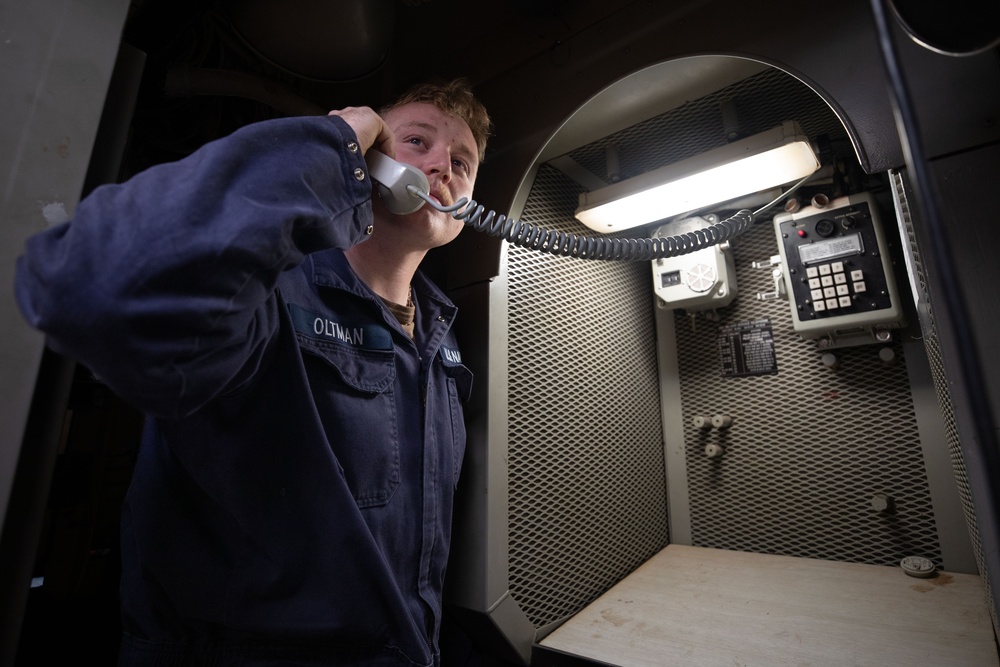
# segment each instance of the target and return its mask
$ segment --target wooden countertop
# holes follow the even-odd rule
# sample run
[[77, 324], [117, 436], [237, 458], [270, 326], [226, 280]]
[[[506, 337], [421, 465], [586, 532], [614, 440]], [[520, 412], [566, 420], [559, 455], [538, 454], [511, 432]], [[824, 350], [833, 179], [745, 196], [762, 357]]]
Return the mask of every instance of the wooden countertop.
[[899, 568], [673, 545], [669, 545], [591, 604], [539, 642], [540, 646], [621, 666], [709, 665], [779, 667], [784, 665], [909, 667], [996, 666], [999, 661], [984, 590], [978, 575], [941, 572], [928, 579], [910, 577]]

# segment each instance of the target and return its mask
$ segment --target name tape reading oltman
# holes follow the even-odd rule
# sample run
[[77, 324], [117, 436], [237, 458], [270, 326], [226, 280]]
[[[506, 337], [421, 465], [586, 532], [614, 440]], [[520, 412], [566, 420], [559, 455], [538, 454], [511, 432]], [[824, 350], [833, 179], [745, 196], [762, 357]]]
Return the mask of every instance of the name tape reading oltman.
[[372, 322], [351, 323], [334, 320], [294, 304], [289, 304], [288, 308], [296, 331], [314, 339], [367, 350], [392, 350], [391, 335], [386, 327]]

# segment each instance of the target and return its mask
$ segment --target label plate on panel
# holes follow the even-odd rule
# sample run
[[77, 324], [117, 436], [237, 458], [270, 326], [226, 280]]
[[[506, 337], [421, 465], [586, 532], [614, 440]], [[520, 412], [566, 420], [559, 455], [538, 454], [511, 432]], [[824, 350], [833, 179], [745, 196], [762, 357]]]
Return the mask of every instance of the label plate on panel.
[[744, 377], [777, 374], [778, 370], [776, 359], [772, 326], [770, 320], [764, 319], [737, 323], [719, 328], [718, 344], [723, 377]]

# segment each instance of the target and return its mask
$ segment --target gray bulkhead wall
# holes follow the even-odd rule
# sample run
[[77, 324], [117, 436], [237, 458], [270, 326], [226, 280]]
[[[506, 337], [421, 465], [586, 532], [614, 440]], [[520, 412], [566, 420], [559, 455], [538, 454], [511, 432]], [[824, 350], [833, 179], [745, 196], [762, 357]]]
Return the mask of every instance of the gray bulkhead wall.
[[[16, 648], [49, 486], [59, 428], [72, 366], [52, 357], [43, 365], [44, 337], [28, 328], [15, 304], [12, 287], [16, 259], [27, 236], [70, 217], [81, 194], [114, 67], [129, 3], [123, 0], [101, 0], [96, 2], [39, 0], [28, 3], [4, 1], [0, 3], [0, 61], [17, 65], [0, 67], [0, 84], [5, 96], [0, 127], [0, 145], [5, 159], [0, 162], [0, 183], [4, 184], [0, 207], [0, 276], [5, 287], [0, 297], [0, 369], [0, 516], [3, 522], [0, 541], [1, 663], [10, 664]], [[31, 404], [36, 392], [43, 392], [41, 401]], [[33, 413], [33, 426], [29, 432], [29, 413]]]

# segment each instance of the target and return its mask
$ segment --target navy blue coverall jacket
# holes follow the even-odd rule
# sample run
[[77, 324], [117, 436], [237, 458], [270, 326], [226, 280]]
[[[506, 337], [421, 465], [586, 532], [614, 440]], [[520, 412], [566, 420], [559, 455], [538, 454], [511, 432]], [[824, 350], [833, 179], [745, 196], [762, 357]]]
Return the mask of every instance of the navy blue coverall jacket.
[[420, 273], [414, 280], [415, 336], [411, 340], [379, 298], [353, 274], [341, 250], [365, 240], [372, 224], [371, 185], [352, 129], [336, 116], [272, 120], [245, 127], [177, 162], [151, 168], [121, 185], [101, 186], [79, 204], [73, 220], [30, 238], [17, 266], [17, 300], [29, 323], [47, 333], [50, 347], [81, 362], [120, 395], [149, 415], [122, 519], [123, 664], [283, 664], [436, 665], [442, 588], [450, 542], [453, 496], [466, 446], [462, 404], [471, 388], [471, 373], [463, 366], [451, 328], [457, 308]]

